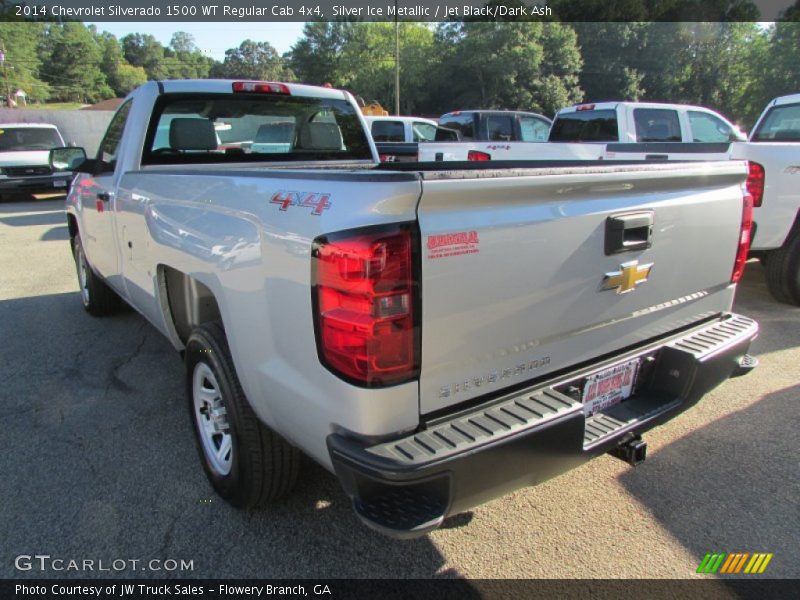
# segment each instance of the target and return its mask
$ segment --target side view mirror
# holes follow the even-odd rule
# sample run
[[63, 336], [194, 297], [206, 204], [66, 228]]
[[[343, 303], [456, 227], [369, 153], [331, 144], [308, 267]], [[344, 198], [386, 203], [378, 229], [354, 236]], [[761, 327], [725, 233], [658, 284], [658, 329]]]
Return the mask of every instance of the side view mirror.
[[85, 150], [80, 147], [58, 147], [50, 150], [49, 155], [49, 163], [51, 168], [55, 171], [73, 171], [78, 169], [85, 162], [87, 158]]

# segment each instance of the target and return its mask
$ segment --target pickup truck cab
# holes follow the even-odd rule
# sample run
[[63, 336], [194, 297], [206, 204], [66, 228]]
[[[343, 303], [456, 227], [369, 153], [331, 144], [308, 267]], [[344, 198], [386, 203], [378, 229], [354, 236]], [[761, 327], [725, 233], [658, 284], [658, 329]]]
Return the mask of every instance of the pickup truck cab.
[[551, 120], [541, 114], [521, 111], [499, 110], [460, 110], [447, 113], [441, 116], [438, 124], [443, 127], [459, 131], [463, 140], [468, 141], [507, 142], [513, 141], [530, 142], [545, 142], [551, 125]]
[[754, 127], [748, 142], [733, 144], [732, 153], [733, 159], [748, 159], [750, 171], [747, 183], [754, 198], [754, 233], [751, 248], [754, 254], [761, 257], [765, 265], [768, 288], [774, 297], [780, 301], [800, 306], [800, 93], [774, 99], [768, 104]]
[[[730, 313], [736, 284], [742, 273], [751, 226], [749, 196], [742, 190], [747, 171], [742, 161], [685, 164], [539, 163], [382, 164], [353, 96], [344, 91], [271, 81], [151, 81], [130, 94], [113, 118], [96, 158], [80, 164], [65, 207], [83, 307], [92, 315], [110, 315], [124, 298], [183, 354], [188, 408], [201, 462], [214, 489], [234, 506], [256, 507], [287, 494], [297, 478], [300, 450], [336, 475], [362, 522], [390, 536], [411, 537], [437, 528], [446, 517], [523, 486], [536, 484], [607, 451], [635, 465], [646, 457], [642, 433], [691, 407], [710, 389], [752, 365], [745, 354], [759, 327], [752, 319]], [[291, 121], [294, 131], [284, 152], [261, 152], [248, 145], [262, 125]], [[75, 148], [52, 150], [52, 162], [72, 165]], [[166, 143], [156, 133], [169, 121]]]
[[35, 123], [0, 123], [0, 194], [47, 192], [66, 192], [72, 174], [66, 172], [53, 170], [49, 164], [49, 152], [51, 148], [65, 146], [63, 138], [55, 125]]
[[582, 104], [561, 109], [556, 115], [549, 133], [549, 142], [570, 142], [671, 143], [675, 142], [692, 143], [726, 143], [745, 140], [746, 136], [740, 130], [721, 115], [705, 107], [688, 105], [636, 102], [603, 102], [599, 103]]
[[409, 143], [421, 142], [434, 140], [436, 135], [437, 122], [433, 120], [419, 117], [399, 116], [365, 116], [364, 118], [370, 130], [374, 142], [386, 142]]

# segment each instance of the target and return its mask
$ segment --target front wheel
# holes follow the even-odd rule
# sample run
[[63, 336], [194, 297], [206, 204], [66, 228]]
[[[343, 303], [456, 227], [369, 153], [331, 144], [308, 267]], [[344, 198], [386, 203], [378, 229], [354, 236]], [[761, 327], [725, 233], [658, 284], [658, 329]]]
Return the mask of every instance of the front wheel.
[[73, 254], [76, 266], [81, 300], [85, 310], [94, 316], [105, 316], [113, 313], [120, 307], [120, 299], [114, 291], [110, 289], [100, 277], [94, 273], [86, 257], [80, 236], [75, 236], [73, 243]]
[[245, 508], [261, 506], [284, 496], [290, 492], [296, 482], [299, 463], [299, 451], [257, 419], [246, 398], [234, 369], [224, 330], [219, 323], [207, 323], [193, 330], [186, 345], [185, 358], [188, 404], [198, 449], [207, 477], [217, 493], [232, 505]]

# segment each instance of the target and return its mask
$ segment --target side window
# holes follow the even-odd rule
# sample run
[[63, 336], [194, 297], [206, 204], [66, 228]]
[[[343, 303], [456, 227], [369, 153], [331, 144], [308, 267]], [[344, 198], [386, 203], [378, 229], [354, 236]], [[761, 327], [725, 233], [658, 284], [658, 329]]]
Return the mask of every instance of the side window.
[[707, 113], [696, 111], [688, 111], [693, 141], [696, 142], [727, 142], [731, 140], [733, 131], [731, 127], [723, 121], [713, 115]]
[[680, 125], [679, 119], [677, 111], [669, 109], [660, 109], [638, 108], [633, 110], [637, 139], [640, 142], [678, 142], [682, 141]]
[[532, 142], [542, 142], [547, 141], [550, 128], [550, 125], [545, 121], [532, 117], [520, 117], [521, 141]]
[[104, 173], [113, 172], [115, 168], [120, 143], [125, 126], [130, 110], [132, 103], [131, 99], [120, 107], [112, 119], [105, 135], [99, 147], [97, 158], [98, 169], [98, 173]]
[[404, 125], [401, 121], [373, 121], [371, 130], [373, 138], [375, 142], [405, 142]]
[[413, 142], [430, 141], [435, 140], [436, 130], [436, 126], [429, 123], [421, 122], [412, 122]]
[[467, 114], [455, 115], [449, 115], [440, 119], [439, 126], [460, 131], [463, 140], [472, 140], [474, 137], [474, 121], [472, 112]]
[[487, 116], [487, 139], [490, 141], [512, 141], [514, 137], [513, 121], [511, 116]]

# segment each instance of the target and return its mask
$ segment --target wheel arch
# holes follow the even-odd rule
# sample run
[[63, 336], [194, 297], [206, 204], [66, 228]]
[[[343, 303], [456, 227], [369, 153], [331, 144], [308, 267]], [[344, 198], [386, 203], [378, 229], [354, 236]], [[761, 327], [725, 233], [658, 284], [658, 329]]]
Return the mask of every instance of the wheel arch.
[[192, 329], [202, 324], [215, 321], [223, 322], [219, 304], [212, 290], [200, 280], [177, 269], [166, 265], [158, 265], [158, 272], [159, 294], [165, 322], [170, 331], [170, 335], [184, 347], [191, 333]]

